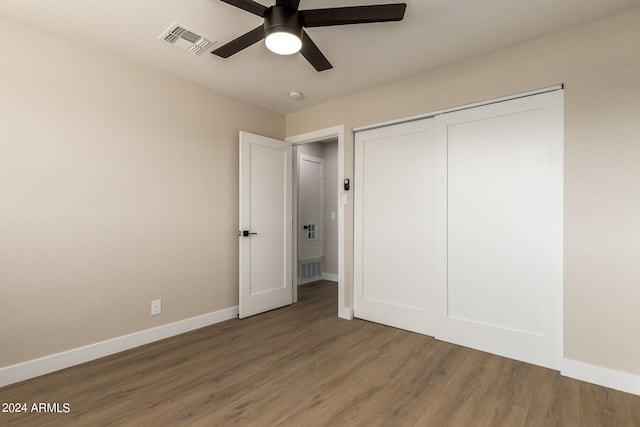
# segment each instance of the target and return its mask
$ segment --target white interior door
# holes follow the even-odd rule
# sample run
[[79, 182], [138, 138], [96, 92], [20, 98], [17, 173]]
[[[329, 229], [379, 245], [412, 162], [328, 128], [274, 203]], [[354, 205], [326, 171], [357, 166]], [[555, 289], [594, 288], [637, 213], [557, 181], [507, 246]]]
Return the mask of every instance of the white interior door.
[[239, 178], [239, 314], [241, 318], [284, 306], [292, 303], [292, 147], [289, 143], [240, 131], [239, 167], [240, 171]]
[[446, 254], [438, 288], [438, 299], [442, 314], [436, 338], [558, 370], [562, 352], [562, 128], [562, 91], [548, 93], [445, 114], [436, 118], [437, 143], [447, 150], [447, 215]]
[[323, 224], [324, 190], [323, 182], [324, 178], [324, 160], [312, 156], [301, 154], [299, 163], [298, 200], [298, 257], [299, 261], [313, 260], [320, 260], [323, 256]]
[[354, 255], [354, 313], [356, 317], [433, 336], [434, 292], [436, 272], [436, 187], [436, 161], [438, 155], [434, 141], [433, 118], [356, 133], [355, 143], [355, 182]]

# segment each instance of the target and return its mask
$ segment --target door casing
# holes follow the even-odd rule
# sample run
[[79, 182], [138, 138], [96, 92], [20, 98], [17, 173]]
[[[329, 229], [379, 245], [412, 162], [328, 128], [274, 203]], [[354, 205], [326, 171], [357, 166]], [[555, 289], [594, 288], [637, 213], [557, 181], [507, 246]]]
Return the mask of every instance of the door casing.
[[[345, 214], [345, 205], [349, 202], [348, 194], [342, 186], [345, 176], [345, 170], [344, 153], [345, 149], [344, 124], [332, 127], [318, 130], [285, 138], [285, 141], [293, 144], [294, 152], [294, 159], [297, 159], [297, 150], [296, 146], [303, 144], [325, 141], [329, 139], [337, 138], [338, 150], [338, 210], [337, 214], [338, 226], [338, 306], [337, 310], [339, 318], [348, 319], [353, 319], [353, 311], [352, 307], [348, 307], [345, 302], [345, 295], [346, 291], [345, 280], [345, 232], [344, 228]], [[295, 270], [297, 267], [297, 233], [298, 227], [296, 210], [293, 216], [293, 249], [292, 253], [295, 258], [292, 263]], [[297, 209], [297, 179], [294, 179], [293, 197], [294, 197], [293, 203], [294, 209]], [[293, 286], [293, 301], [297, 303], [297, 287]]]

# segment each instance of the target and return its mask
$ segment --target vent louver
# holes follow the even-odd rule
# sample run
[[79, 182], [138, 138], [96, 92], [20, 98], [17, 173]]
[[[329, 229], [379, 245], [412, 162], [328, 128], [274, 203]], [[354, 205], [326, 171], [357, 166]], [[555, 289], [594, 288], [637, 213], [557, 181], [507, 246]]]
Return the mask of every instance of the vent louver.
[[201, 53], [214, 43], [210, 38], [203, 36], [188, 28], [184, 25], [177, 22], [172, 23], [158, 38], [184, 50], [197, 55]]

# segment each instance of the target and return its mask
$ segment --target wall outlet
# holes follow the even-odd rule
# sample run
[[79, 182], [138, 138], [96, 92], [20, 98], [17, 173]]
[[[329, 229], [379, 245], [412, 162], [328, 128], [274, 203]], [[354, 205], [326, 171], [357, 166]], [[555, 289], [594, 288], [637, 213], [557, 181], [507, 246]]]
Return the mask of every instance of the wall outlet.
[[161, 299], [157, 299], [159, 300], [153, 300], [151, 303], [151, 315], [157, 315], [161, 314], [162, 310], [162, 304]]

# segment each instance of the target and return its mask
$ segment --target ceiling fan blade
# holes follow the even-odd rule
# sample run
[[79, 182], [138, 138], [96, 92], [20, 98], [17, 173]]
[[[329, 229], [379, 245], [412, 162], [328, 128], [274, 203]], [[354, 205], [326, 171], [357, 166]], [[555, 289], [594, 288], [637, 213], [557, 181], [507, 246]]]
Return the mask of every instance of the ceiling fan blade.
[[211, 53], [224, 58], [227, 58], [236, 53], [246, 48], [263, 39], [265, 36], [264, 25], [259, 26], [213, 51]]
[[315, 27], [380, 22], [395, 21], [399, 21], [403, 19], [406, 6], [405, 2], [393, 4], [358, 6], [304, 10], [299, 12], [303, 15], [305, 27]]
[[303, 31], [303, 35], [302, 46], [300, 52], [307, 60], [318, 72], [326, 70], [333, 68], [331, 64], [320, 50], [315, 44], [305, 31]]
[[260, 4], [251, 0], [220, 0], [226, 3], [249, 12], [259, 16], [263, 17], [267, 7]]
[[277, 0], [276, 3], [277, 6], [283, 6], [294, 10], [298, 10], [300, 0]]

